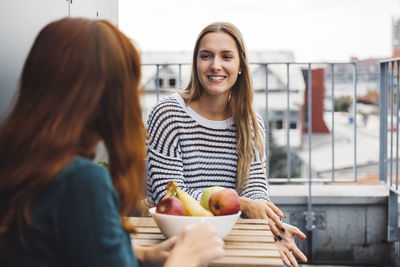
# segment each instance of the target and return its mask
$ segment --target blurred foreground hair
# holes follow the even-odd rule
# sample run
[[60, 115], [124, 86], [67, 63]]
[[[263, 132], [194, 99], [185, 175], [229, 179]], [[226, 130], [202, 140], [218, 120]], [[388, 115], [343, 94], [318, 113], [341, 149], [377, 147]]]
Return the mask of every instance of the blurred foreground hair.
[[41, 191], [70, 160], [77, 155], [89, 156], [93, 154], [97, 143], [103, 139], [109, 155], [110, 174], [115, 188], [121, 199], [120, 213], [124, 229], [131, 233], [135, 231], [125, 217], [134, 211], [143, 195], [143, 182], [145, 175], [145, 129], [140, 108], [138, 91], [141, 73], [140, 56], [130, 40], [115, 27], [107, 21], [78, 18], [66, 18], [51, 23], [42, 29], [31, 48], [23, 69], [16, 101], [10, 113], [5, 119], [0, 128], [0, 241], [4, 240], [11, 227], [25, 225], [33, 226], [30, 220], [30, 211], [35, 200]]

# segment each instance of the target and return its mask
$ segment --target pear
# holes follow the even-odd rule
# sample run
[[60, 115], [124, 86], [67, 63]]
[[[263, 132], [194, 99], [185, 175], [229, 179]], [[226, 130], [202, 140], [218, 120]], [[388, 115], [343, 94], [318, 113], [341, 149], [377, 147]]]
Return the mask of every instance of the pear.
[[181, 201], [184, 207], [186, 215], [191, 216], [214, 216], [214, 214], [208, 210], [207, 210], [201, 206], [199, 202], [192, 197], [187, 193], [181, 190], [176, 182], [171, 182], [170, 180], [167, 185], [167, 190], [175, 193], [177, 198]]
[[204, 190], [200, 201], [201, 206], [208, 210], [209, 210], [209, 199], [212, 194], [226, 188], [219, 186], [212, 186], [214, 187], [210, 187]]

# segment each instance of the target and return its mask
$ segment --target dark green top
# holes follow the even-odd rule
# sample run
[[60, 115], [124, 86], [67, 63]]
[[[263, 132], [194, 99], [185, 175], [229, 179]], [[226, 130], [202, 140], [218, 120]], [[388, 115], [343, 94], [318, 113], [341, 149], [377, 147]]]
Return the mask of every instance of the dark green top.
[[109, 174], [106, 169], [83, 157], [76, 157], [66, 166], [59, 173], [40, 195], [32, 210], [32, 221], [34, 225], [38, 226], [40, 230], [35, 230], [25, 227], [24, 231], [25, 245], [15, 236], [16, 245], [12, 247], [6, 262], [0, 262], [0, 266], [94, 266], [98, 267], [105, 266], [123, 267], [128, 266], [139, 266], [131, 246], [129, 235], [124, 231], [118, 211], [120, 200], [114, 188]]

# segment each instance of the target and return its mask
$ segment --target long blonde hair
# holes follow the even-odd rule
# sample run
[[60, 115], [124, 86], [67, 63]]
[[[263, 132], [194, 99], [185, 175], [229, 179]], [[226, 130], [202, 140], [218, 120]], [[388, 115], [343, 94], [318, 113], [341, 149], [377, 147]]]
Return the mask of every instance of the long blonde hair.
[[199, 34], [195, 44], [192, 67], [191, 76], [188, 86], [180, 93], [183, 98], [187, 103], [200, 98], [202, 91], [202, 87], [199, 80], [197, 70], [197, 60], [198, 52], [201, 40], [206, 34], [214, 32], [223, 32], [229, 34], [234, 40], [239, 52], [241, 72], [231, 90], [229, 105], [235, 121], [237, 133], [237, 151], [238, 155], [237, 174], [237, 182], [236, 186], [239, 192], [244, 189], [248, 181], [251, 163], [255, 156], [254, 148], [259, 152], [261, 162], [263, 162], [263, 148], [262, 135], [260, 131], [252, 104], [253, 100], [253, 88], [251, 74], [247, 59], [247, 55], [242, 35], [238, 29], [233, 24], [224, 22], [217, 22], [206, 26]]

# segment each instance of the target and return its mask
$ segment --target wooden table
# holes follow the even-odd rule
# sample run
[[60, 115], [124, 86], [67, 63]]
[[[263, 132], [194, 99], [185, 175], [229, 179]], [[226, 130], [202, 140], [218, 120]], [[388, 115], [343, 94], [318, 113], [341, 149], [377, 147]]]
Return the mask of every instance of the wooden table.
[[[225, 256], [209, 264], [208, 266], [217, 267], [268, 266], [282, 266], [283, 262], [277, 249], [271, 232], [267, 222], [262, 219], [238, 219], [230, 233], [224, 239]], [[131, 235], [133, 244], [148, 245], [156, 244], [166, 239], [165, 238], [151, 217], [131, 217], [130, 221], [135, 226], [139, 234]]]

